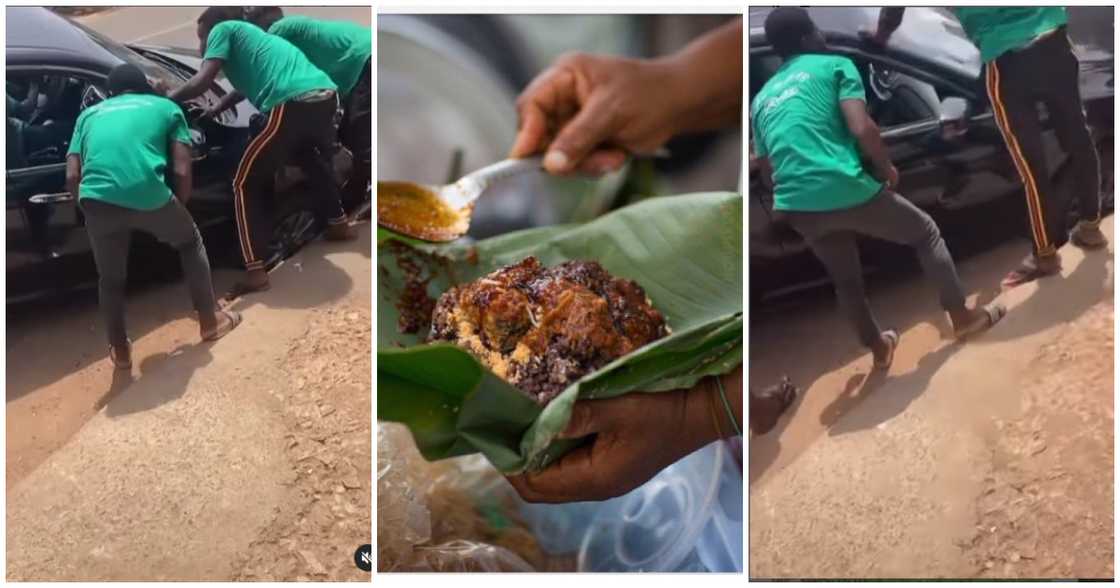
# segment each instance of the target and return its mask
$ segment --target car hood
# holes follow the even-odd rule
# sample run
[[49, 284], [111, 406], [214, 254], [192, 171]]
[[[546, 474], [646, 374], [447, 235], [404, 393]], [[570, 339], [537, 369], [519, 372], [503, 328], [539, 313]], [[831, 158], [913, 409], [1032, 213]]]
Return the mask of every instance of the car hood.
[[[143, 54], [153, 56], [158, 60], [165, 60], [173, 62], [185, 69], [191, 75], [198, 71], [203, 60], [196, 49], [175, 47], [129, 44], [128, 47]], [[248, 119], [258, 111], [246, 100], [237, 106], [237, 121], [231, 126], [248, 126]], [[234, 90], [226, 77], [219, 77], [216, 82], [226, 93]]]

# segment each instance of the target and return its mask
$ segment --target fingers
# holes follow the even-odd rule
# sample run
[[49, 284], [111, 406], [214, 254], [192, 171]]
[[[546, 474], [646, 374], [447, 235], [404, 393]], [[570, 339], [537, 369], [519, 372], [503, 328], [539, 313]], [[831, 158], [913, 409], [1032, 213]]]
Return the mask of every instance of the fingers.
[[521, 158], [537, 153], [545, 148], [551, 126], [555, 125], [576, 110], [575, 82], [573, 73], [565, 67], [558, 66], [546, 70], [535, 78], [517, 99], [517, 108], [519, 119], [519, 129], [510, 153], [510, 158]]
[[592, 175], [601, 175], [617, 171], [625, 165], [628, 155], [626, 151], [616, 148], [603, 148], [593, 152], [579, 165], [578, 170], [580, 173]]
[[591, 496], [597, 496], [594, 470], [591, 457], [594, 445], [588, 445], [574, 450], [541, 472], [511, 476], [507, 478], [524, 500], [531, 503], [562, 503], [595, 499]]
[[608, 430], [616, 424], [616, 414], [625, 400], [616, 398], [601, 400], [580, 400], [573, 405], [572, 413], [567, 426], [559, 435], [559, 439], [577, 439]]
[[542, 148], [547, 131], [547, 116], [536, 103], [530, 103], [520, 110], [520, 125], [509, 155], [510, 158], [524, 158], [537, 152]]
[[580, 166], [592, 150], [608, 139], [614, 131], [614, 113], [607, 105], [603, 95], [593, 93], [571, 120], [561, 128], [557, 136], [549, 146], [543, 162], [546, 170], [552, 173], [568, 173]]

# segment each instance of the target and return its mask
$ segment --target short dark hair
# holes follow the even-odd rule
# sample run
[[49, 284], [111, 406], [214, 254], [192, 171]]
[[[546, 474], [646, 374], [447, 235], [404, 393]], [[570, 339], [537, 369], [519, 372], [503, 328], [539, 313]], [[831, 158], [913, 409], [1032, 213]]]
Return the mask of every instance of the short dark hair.
[[145, 75], [138, 66], [126, 63], [117, 66], [111, 70], [107, 80], [107, 87], [109, 94], [115, 96], [123, 93], [130, 92], [150, 94], [154, 92]]
[[226, 6], [214, 6], [208, 8], [201, 13], [197, 20], [198, 25], [209, 29], [222, 22], [230, 20], [237, 20], [241, 18], [242, 12], [242, 7]]
[[276, 6], [248, 6], [243, 8], [243, 15], [245, 19], [254, 22], [259, 18], [266, 15], [278, 18], [283, 18], [284, 15], [282, 7]]
[[767, 40], [781, 57], [785, 58], [800, 52], [804, 37], [813, 33], [817, 29], [806, 10], [799, 7], [786, 6], [776, 8], [767, 16], [764, 27]]

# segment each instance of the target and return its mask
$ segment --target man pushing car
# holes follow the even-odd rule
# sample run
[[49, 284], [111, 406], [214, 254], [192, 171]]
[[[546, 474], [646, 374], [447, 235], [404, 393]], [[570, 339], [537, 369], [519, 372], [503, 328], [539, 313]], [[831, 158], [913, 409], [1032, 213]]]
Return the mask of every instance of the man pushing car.
[[[300, 49], [311, 62], [329, 76], [338, 87], [343, 107], [343, 115], [339, 138], [355, 157], [355, 164], [345, 188], [345, 199], [348, 204], [360, 202], [367, 192], [371, 170], [371, 105], [372, 83], [371, 73], [372, 33], [370, 28], [353, 22], [316, 19], [304, 16], [286, 16], [281, 7], [245, 7], [244, 17], [270, 34], [281, 37]], [[225, 108], [221, 104], [213, 110], [219, 111]]]
[[197, 73], [186, 83], [166, 94], [171, 100], [184, 101], [203, 95], [222, 71], [240, 95], [246, 98], [262, 113], [267, 114], [267, 123], [252, 139], [242, 157], [233, 181], [236, 219], [247, 276], [230, 291], [230, 297], [268, 289], [270, 285], [266, 265], [267, 246], [271, 233], [268, 212], [276, 172], [290, 161], [298, 162], [321, 193], [318, 198], [321, 216], [327, 220], [327, 239], [342, 240], [354, 237], [333, 176], [330, 159], [334, 149], [338, 97], [336, 84], [298, 49], [280, 37], [267, 34], [256, 26], [241, 20], [241, 9], [233, 7], [210, 7], [198, 17], [197, 29], [203, 61]]
[[[1033, 252], [1003, 279], [1003, 286], [1010, 287], [1059, 273], [1061, 265], [1058, 249], [1068, 241], [1084, 249], [1101, 249], [1107, 245], [1107, 239], [1101, 231], [1100, 164], [1081, 101], [1079, 79], [1079, 62], [1066, 31], [1067, 15], [1064, 7], [956, 7], [953, 11], [971, 41], [979, 48], [985, 67], [985, 80], [995, 119], [1024, 185], [1033, 242]], [[1067, 232], [1068, 196], [1058, 193], [1049, 176], [1037, 106], [1039, 102], [1044, 103], [1062, 148], [1070, 157], [1074, 191], [1079, 207], [1079, 221], [1071, 232]], [[877, 31], [866, 35], [866, 39], [883, 46], [901, 25], [905, 8], [882, 8]]]
[[[77, 199], [84, 216], [99, 277], [99, 303], [108, 334], [111, 361], [117, 369], [131, 369], [131, 345], [126, 333], [124, 303], [131, 231], [145, 231], [178, 251], [200, 325], [201, 339], [209, 341], [223, 337], [241, 322], [237, 312], [219, 310], [214, 296], [208, 259], [199, 231], [185, 206], [191, 195], [192, 179], [190, 137], [181, 107], [155, 93], [139, 67], [126, 63], [113, 69], [108, 78], [109, 98], [83, 111], [77, 120], [67, 159], [67, 190]], [[171, 167], [175, 190], [165, 184], [165, 173]]]

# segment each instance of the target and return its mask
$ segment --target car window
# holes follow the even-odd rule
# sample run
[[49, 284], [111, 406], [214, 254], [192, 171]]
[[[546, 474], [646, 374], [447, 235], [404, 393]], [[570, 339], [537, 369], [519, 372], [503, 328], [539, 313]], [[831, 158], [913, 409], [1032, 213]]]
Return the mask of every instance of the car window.
[[[857, 56], [852, 58], [863, 80], [870, 115], [883, 130], [903, 125], [938, 119], [940, 115], [940, 105], [945, 98], [959, 94], [894, 70], [883, 65]], [[750, 56], [750, 96], [751, 100], [780, 66], [781, 60], [774, 54], [757, 53]]]
[[749, 97], [752, 102], [754, 97], [761, 89], [767, 80], [775, 74], [781, 65], [781, 59], [776, 55], [751, 55], [750, 60], [750, 76]]
[[933, 85], [880, 64], [858, 59], [854, 60], [863, 78], [868, 102], [869, 113], [879, 126], [884, 129], [907, 124], [938, 119], [940, 110], [940, 103], [943, 98]]
[[88, 79], [68, 74], [16, 71], [8, 70], [7, 75], [6, 94], [8, 107], [6, 111], [7, 137], [6, 165], [9, 170], [60, 163], [64, 162], [75, 123], [81, 111], [104, 96], [102, 89]]

